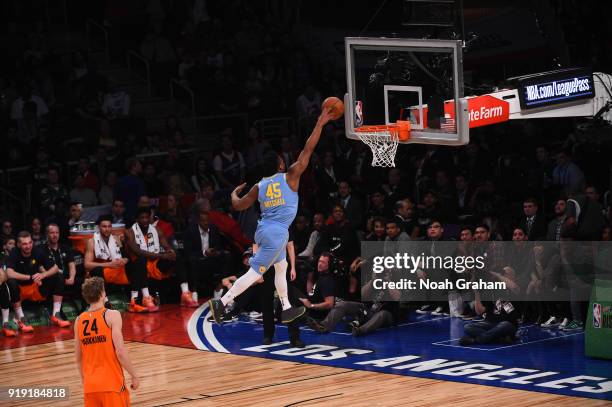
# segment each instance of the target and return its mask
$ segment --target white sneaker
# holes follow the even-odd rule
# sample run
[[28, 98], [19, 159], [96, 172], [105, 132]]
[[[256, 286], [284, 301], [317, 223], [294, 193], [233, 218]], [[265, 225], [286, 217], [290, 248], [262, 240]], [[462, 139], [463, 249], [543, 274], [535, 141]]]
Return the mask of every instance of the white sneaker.
[[564, 318], [560, 324], [558, 326], [560, 330], [566, 329], [565, 328], [569, 323], [569, 322], [568, 318]]
[[418, 310], [417, 308], [416, 313], [423, 314], [429, 313], [431, 308], [431, 306], [429, 305], [422, 305]]
[[197, 303], [198, 299], [198, 295], [197, 291], [193, 291], [195, 292], [192, 292], [192, 297], [193, 301], [196, 301]]
[[445, 315], [445, 313], [443, 311], [443, 307], [439, 306], [430, 314], [436, 316]]
[[555, 316], [551, 316], [548, 320], [540, 325], [543, 328], [548, 329], [546, 328], [551, 328], [556, 326], [560, 324], [559, 323]]
[[262, 318], [262, 313], [256, 312], [257, 311], [253, 311], [249, 313], [249, 317], [252, 319], [257, 319]]

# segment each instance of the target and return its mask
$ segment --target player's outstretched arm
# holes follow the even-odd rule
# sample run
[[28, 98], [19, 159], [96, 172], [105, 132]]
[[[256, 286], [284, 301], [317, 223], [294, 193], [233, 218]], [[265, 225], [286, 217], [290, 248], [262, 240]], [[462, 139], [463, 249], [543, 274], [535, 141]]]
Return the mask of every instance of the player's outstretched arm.
[[242, 197], [238, 197], [238, 194], [243, 190], [247, 183], [244, 183], [235, 188], [231, 195], [232, 208], [237, 211], [241, 211], [247, 209], [257, 200], [258, 196], [258, 185], [256, 184], [251, 188], [247, 194]]
[[300, 177], [309, 165], [310, 159], [319, 141], [323, 128], [332, 118], [332, 114], [331, 109], [325, 109], [320, 115], [314, 128], [311, 134], [307, 140], [303, 149], [300, 153], [296, 162], [292, 164], [287, 173], [287, 182], [293, 191], [298, 191]]

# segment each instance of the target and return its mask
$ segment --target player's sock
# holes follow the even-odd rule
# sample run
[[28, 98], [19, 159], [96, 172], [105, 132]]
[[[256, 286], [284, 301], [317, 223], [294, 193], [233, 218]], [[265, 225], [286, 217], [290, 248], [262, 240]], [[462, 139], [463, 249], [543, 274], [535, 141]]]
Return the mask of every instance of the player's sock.
[[192, 298], [194, 301], [198, 301], [198, 293], [197, 291], [193, 291], [192, 294]]
[[131, 291], [131, 299], [136, 299], [138, 296], [138, 291]]
[[180, 284], [182, 294], [183, 293], [188, 293], [189, 291], [188, 283], [186, 282], [184, 282]]
[[143, 298], [145, 297], [149, 297], [150, 295], [148, 288], [149, 287], [146, 287], [141, 289], [143, 297]]
[[286, 278], [286, 271], [288, 265], [286, 259], [283, 260], [275, 264], [274, 263], [275, 275], [275, 285], [282, 307], [283, 312], [291, 307], [288, 297], [288, 290]]
[[3, 309], [1, 310], [2, 314], [2, 322], [3, 324], [10, 321], [9, 320], [10, 309], [6, 308], [8, 309]]
[[16, 317], [19, 320], [25, 317], [22, 307], [21, 306], [19, 307], [14, 309]]
[[219, 289], [221, 290], [215, 290], [213, 294], [213, 299], [219, 299], [221, 298], [223, 293], [223, 289]]
[[54, 316], [58, 313], [60, 312], [62, 303], [60, 302], [53, 302], [53, 311], [52, 315]]
[[225, 306], [236, 297], [238, 296], [247, 289], [262, 276], [251, 267], [245, 274], [235, 281], [232, 287], [228, 291], [221, 299], [222, 304]]

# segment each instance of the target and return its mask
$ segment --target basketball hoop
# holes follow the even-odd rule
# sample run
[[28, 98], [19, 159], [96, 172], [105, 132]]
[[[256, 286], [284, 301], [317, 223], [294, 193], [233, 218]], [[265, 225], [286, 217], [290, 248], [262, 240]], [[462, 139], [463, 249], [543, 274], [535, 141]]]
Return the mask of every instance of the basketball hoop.
[[394, 161], [399, 141], [406, 142], [410, 136], [410, 121], [399, 121], [395, 124], [383, 125], [371, 125], [355, 128], [355, 131], [360, 140], [370, 147], [373, 154], [372, 167], [395, 167]]

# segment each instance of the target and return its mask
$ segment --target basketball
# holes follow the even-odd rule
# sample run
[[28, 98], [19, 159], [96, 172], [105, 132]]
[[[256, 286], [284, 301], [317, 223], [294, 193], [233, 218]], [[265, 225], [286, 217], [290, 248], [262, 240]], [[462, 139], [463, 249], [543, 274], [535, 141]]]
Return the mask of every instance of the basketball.
[[324, 100], [322, 105], [322, 109], [330, 108], [333, 115], [333, 120], [336, 120], [343, 116], [344, 110], [344, 105], [342, 101], [337, 97], [331, 96]]

